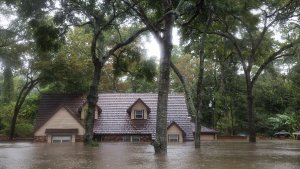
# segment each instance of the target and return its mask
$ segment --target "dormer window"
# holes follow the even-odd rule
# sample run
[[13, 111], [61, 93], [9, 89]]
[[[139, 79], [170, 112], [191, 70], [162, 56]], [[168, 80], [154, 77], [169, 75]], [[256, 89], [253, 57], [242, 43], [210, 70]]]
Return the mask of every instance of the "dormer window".
[[150, 114], [150, 108], [142, 101], [143, 100], [139, 98], [139, 99], [136, 100], [127, 110], [128, 113], [130, 117], [130, 119], [147, 119], [148, 117], [149, 112]]
[[144, 119], [144, 110], [134, 110], [134, 115], [135, 119]]

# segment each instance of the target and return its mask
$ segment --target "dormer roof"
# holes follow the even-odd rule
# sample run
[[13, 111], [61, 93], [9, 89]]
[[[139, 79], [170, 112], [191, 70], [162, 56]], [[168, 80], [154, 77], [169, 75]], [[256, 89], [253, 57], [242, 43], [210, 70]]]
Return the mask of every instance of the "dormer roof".
[[143, 105], [146, 109], [148, 114], [149, 114], [151, 110], [147, 105], [148, 104], [144, 104], [146, 103], [140, 98], [138, 98], [127, 110], [128, 113], [131, 113], [133, 106], [134, 106], [138, 103], [142, 103]]

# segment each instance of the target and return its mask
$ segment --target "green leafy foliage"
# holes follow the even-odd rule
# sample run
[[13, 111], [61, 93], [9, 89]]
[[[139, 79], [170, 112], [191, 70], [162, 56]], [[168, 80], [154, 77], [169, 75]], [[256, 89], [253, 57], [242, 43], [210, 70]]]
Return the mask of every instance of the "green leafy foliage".
[[33, 124], [31, 123], [18, 123], [16, 126], [15, 136], [18, 137], [24, 138], [28, 137], [32, 137], [33, 133]]
[[35, 64], [35, 68], [41, 71], [39, 76], [41, 80], [41, 85], [46, 92], [57, 93], [87, 93], [92, 76], [92, 65], [89, 54], [89, 44], [85, 42], [91, 39], [90, 34], [85, 33], [85, 29], [76, 29], [67, 35], [67, 40], [64, 46], [63, 46], [55, 53], [51, 53], [45, 56], [39, 58], [39, 61]]
[[59, 29], [55, 27], [55, 26], [50, 19], [42, 18], [44, 19], [32, 19], [29, 23], [29, 24], [32, 28], [33, 36], [35, 38], [37, 47], [40, 50], [44, 52], [50, 51], [52, 50], [57, 51], [59, 48], [63, 40], [63, 37]]
[[282, 114], [276, 114], [275, 116], [269, 117], [267, 121], [268, 121], [269, 125], [270, 125], [273, 132], [276, 132], [284, 130], [286, 131], [293, 132], [297, 131], [299, 128], [299, 124], [298, 126], [297, 122], [299, 119], [299, 115], [298, 118], [295, 112], [286, 112]]
[[11, 102], [7, 104], [1, 104], [0, 109], [1, 110], [0, 113], [0, 134], [7, 134], [6, 131], [8, 130], [10, 123], [9, 125], [12, 115], [12, 111], [14, 107], [14, 103], [12, 102]]

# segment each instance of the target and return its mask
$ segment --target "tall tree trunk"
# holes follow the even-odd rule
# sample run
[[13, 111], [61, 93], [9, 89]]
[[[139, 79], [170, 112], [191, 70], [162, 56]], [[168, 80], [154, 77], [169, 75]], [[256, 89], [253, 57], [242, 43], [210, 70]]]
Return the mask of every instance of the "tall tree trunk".
[[195, 148], [200, 148], [201, 127], [201, 123], [203, 107], [204, 85], [203, 80], [204, 82], [204, 62], [205, 58], [204, 53], [204, 40], [206, 36], [205, 34], [202, 38], [204, 38], [202, 41], [202, 43], [200, 49], [200, 58], [199, 69], [197, 85], [197, 111], [196, 115], [195, 132], [195, 138], [194, 140]]
[[10, 131], [9, 140], [13, 140], [15, 134], [15, 130], [17, 119], [18, 116], [22, 106], [26, 98], [30, 92], [38, 83], [38, 79], [34, 79], [36, 80], [31, 80], [26, 82], [24, 86], [22, 88], [20, 92], [14, 107], [14, 111], [10, 127]]
[[203, 108], [204, 87], [204, 77], [205, 55], [204, 50], [206, 41], [206, 37], [207, 37], [206, 33], [209, 27], [210, 23], [210, 18], [208, 18], [207, 23], [205, 30], [201, 39], [200, 46], [200, 51], [199, 58], [200, 56], [199, 64], [199, 68], [197, 86], [197, 106], [196, 104], [197, 111], [196, 115], [195, 132], [195, 140], [194, 145], [195, 143], [195, 148], [200, 148], [201, 127], [201, 123]]
[[[174, 21], [174, 15], [170, 13], [166, 17], [165, 15], [164, 24], [164, 30], [162, 39], [160, 41], [161, 50], [160, 67], [160, 71], [158, 91], [157, 111], [156, 128], [156, 139], [154, 143], [155, 154], [156, 153], [163, 153], [167, 152], [167, 113], [168, 97], [170, 77], [170, 63], [172, 48], [172, 32]], [[164, 0], [163, 3], [164, 9], [164, 13], [168, 13], [172, 8], [172, 1], [170, 0]]]
[[233, 111], [233, 105], [231, 97], [230, 99], [230, 104], [229, 102], [230, 106], [229, 104], [230, 109], [231, 123], [231, 136], [235, 135], [234, 134], [234, 124]]
[[255, 143], [256, 141], [256, 133], [255, 120], [254, 103], [253, 89], [253, 85], [251, 84], [247, 84], [247, 101], [248, 117], [248, 126], [249, 138], [249, 142], [251, 143]]
[[93, 63], [94, 69], [92, 83], [90, 87], [89, 93], [87, 97], [88, 107], [87, 113], [85, 119], [85, 134], [84, 143], [87, 145], [93, 145], [93, 133], [94, 121], [94, 117], [95, 107], [98, 101], [98, 86], [100, 81], [101, 73], [102, 68], [104, 64], [101, 63], [99, 58], [97, 58], [96, 48], [98, 39], [101, 35], [100, 31], [94, 33], [93, 39], [91, 45], [91, 55]]
[[85, 135], [85, 139], [84, 141], [86, 145], [92, 145], [93, 143], [93, 136], [94, 118], [95, 108], [98, 101], [98, 86], [100, 81], [101, 75], [101, 71], [103, 66], [104, 65], [97, 61], [98, 62], [94, 63], [94, 71], [92, 83], [90, 87], [90, 90], [87, 98], [88, 104], [88, 109], [85, 122], [85, 130], [86, 128]]
[[200, 148], [201, 126], [201, 122], [203, 110], [203, 106], [204, 88], [204, 76], [205, 56], [205, 52], [204, 52], [207, 35], [207, 33], [212, 21], [211, 14], [209, 11], [208, 17], [206, 21], [206, 25], [204, 31], [203, 31], [199, 47], [199, 58], [200, 56], [199, 64], [199, 68], [197, 86], [197, 101], [196, 105], [197, 111], [196, 115], [195, 134], [195, 139], [194, 145], [195, 143], [195, 148]]

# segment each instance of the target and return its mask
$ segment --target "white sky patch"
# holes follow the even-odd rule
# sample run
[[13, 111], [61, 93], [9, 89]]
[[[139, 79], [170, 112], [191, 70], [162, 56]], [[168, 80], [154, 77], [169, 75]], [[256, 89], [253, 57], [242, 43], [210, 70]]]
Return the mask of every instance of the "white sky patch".
[[16, 13], [15, 14], [16, 10], [16, 9], [9, 7], [3, 4], [1, 4], [0, 9], [1, 10], [0, 13], [0, 27], [5, 28], [3, 29], [7, 29], [11, 21], [17, 18]]
[[1, 22], [0, 23], [0, 27], [4, 27], [2, 28], [7, 29], [11, 21], [17, 18], [16, 16], [12, 15], [9, 16], [0, 14], [0, 18]]
[[[155, 57], [158, 62], [161, 55], [160, 54], [160, 48], [158, 43], [152, 34], [151, 34], [147, 37], [143, 37], [142, 39], [145, 50], [146, 48], [146, 53], [148, 58], [153, 57]], [[179, 45], [180, 38], [178, 34], [178, 28], [174, 28], [172, 34], [173, 32], [173, 37], [172, 41], [173, 45]]]

